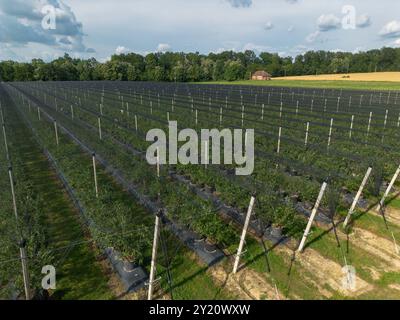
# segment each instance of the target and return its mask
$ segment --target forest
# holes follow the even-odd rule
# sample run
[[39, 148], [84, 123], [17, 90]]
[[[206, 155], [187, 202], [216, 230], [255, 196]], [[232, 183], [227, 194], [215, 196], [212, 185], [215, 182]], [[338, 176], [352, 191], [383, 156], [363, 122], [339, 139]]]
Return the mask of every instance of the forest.
[[110, 60], [102, 63], [93, 58], [85, 60], [71, 57], [67, 52], [64, 56], [47, 63], [40, 59], [33, 59], [30, 63], [11, 61], [0, 61], [0, 80], [5, 82], [14, 81], [86, 81], [97, 80], [190, 82], [227, 80], [232, 81], [249, 79], [252, 72], [259, 70], [265, 70], [275, 77], [282, 76], [366, 72], [400, 71], [400, 48], [385, 48], [356, 53], [344, 52], [318, 51], [310, 51], [295, 57], [282, 57], [275, 53], [262, 52], [258, 55], [250, 50], [243, 52], [226, 51], [221, 53], [210, 53], [206, 55], [198, 53], [184, 53], [164, 52], [150, 53], [144, 56], [136, 53], [113, 55]]

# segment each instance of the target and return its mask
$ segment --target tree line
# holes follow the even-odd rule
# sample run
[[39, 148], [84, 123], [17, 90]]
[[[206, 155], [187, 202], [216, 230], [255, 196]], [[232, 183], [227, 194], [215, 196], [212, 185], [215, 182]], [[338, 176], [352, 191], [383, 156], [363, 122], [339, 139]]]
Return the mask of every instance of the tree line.
[[311, 51], [294, 57], [282, 57], [277, 54], [265, 52], [257, 55], [252, 51], [239, 52], [229, 51], [205, 55], [197, 53], [179, 53], [169, 52], [150, 53], [144, 56], [136, 53], [114, 54], [109, 61], [102, 63], [93, 58], [89, 59], [79, 59], [73, 58], [66, 54], [64, 56], [47, 63], [40, 59], [34, 59], [29, 63], [10, 61], [0, 61], [0, 81], [75, 81], [82, 80], [159, 81], [168, 81], [189, 82], [219, 80], [231, 81], [249, 79], [251, 74], [258, 70], [264, 70], [268, 72], [274, 77], [282, 76], [366, 72], [389, 71], [400, 71], [400, 48], [385, 48], [356, 53], [321, 51]]

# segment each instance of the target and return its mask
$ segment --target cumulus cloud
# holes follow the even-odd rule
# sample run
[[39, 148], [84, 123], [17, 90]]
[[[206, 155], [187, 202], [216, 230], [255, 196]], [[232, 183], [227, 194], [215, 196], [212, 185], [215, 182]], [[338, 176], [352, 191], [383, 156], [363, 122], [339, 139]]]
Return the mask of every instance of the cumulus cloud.
[[117, 55], [125, 53], [128, 51], [129, 51], [126, 47], [122, 46], [118, 46], [115, 51], [115, 52]]
[[400, 38], [398, 39], [393, 42], [393, 46], [398, 47], [400, 47]]
[[393, 21], [387, 23], [381, 30], [379, 34], [381, 37], [386, 38], [395, 38], [400, 37], [400, 21], [393, 20]]
[[266, 30], [270, 30], [274, 28], [274, 26], [272, 22], [268, 21], [264, 26], [265, 31]]
[[317, 21], [317, 24], [319, 31], [324, 32], [340, 28], [341, 24], [341, 20], [333, 14], [324, 14], [320, 16]]
[[356, 25], [359, 28], [364, 28], [369, 27], [372, 23], [371, 18], [370, 16], [366, 14], [362, 14], [357, 18]]
[[[25, 45], [29, 43], [36, 43], [49, 45], [64, 50], [71, 51], [84, 52], [88, 50], [84, 44], [83, 38], [84, 36], [82, 24], [76, 19], [75, 15], [69, 6], [65, 5], [61, 0], [0, 0], [0, 41], [6, 43], [11, 43], [17, 45]], [[49, 13], [43, 10], [47, 6], [53, 8], [55, 23], [55, 29], [45, 29], [42, 25], [42, 20]]]
[[235, 8], [239, 8], [241, 7], [246, 8], [251, 6], [252, 4], [252, 0], [226, 0]]
[[306, 41], [309, 43], [314, 43], [319, 37], [321, 33], [320, 31], [316, 31], [310, 34], [306, 37]]
[[164, 53], [170, 50], [171, 50], [171, 46], [168, 44], [164, 43], [160, 43], [157, 47], [157, 51], [156, 49], [157, 52], [162, 52]]

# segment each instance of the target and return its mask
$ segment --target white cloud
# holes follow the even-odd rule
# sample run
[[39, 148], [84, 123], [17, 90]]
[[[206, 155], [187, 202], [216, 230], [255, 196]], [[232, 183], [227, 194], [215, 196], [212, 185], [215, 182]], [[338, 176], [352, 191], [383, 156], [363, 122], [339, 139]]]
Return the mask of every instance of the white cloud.
[[356, 25], [359, 28], [365, 28], [371, 26], [372, 23], [371, 18], [368, 14], [362, 14], [357, 18]]
[[125, 53], [130, 50], [123, 46], [118, 46], [115, 51], [115, 52], [117, 55]]
[[400, 47], [400, 38], [398, 39], [393, 42], [393, 46], [398, 47]]
[[157, 47], [157, 50], [155, 51], [159, 52], [163, 52], [163, 53], [168, 51], [171, 50], [171, 46], [168, 44], [164, 43], [160, 43]]
[[306, 40], [308, 43], [312, 43], [316, 41], [319, 37], [321, 33], [319, 32], [321, 31], [316, 31], [310, 34], [306, 37]]
[[270, 30], [274, 28], [274, 26], [272, 22], [268, 21], [264, 26], [265, 31], [266, 30]]
[[239, 8], [241, 7], [246, 8], [251, 6], [252, 4], [252, 0], [226, 0], [235, 8]]
[[[45, 44], [62, 50], [69, 51], [85, 52], [87, 49], [83, 41], [84, 34], [82, 24], [77, 19], [71, 8], [59, 0], [0, 0], [0, 7], [1, 16], [0, 21], [0, 41], [4, 43], [11, 43], [17, 45], [25, 45], [31, 43]], [[42, 20], [49, 12], [42, 13], [42, 9], [47, 6], [51, 6], [54, 10], [56, 24], [54, 29], [44, 29], [42, 26]]]
[[317, 21], [317, 24], [319, 31], [325, 32], [331, 30], [337, 29], [340, 28], [341, 24], [341, 20], [339, 18], [332, 14], [324, 14], [320, 16]]
[[396, 38], [400, 36], [400, 21], [392, 20], [394, 21], [389, 22], [381, 29], [380, 33], [379, 33], [381, 37], [386, 38]]

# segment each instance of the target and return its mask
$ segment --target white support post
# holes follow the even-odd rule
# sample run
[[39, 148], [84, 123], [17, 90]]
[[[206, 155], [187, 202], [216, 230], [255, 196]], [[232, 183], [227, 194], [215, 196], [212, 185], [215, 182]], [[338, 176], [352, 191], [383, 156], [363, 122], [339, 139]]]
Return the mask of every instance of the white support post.
[[397, 123], [397, 127], [400, 127], [400, 111], [399, 114]]
[[316, 202], [313, 209], [311, 214], [309, 220], [298, 249], [297, 252], [302, 252], [304, 248], [307, 238], [310, 233], [311, 227], [317, 213], [324, 194], [327, 187], [327, 183], [325, 181], [322, 186]]
[[96, 161], [96, 156], [94, 152], [92, 155], [93, 172], [94, 174], [95, 193], [97, 199], [99, 197], [98, 186], [97, 176]]
[[354, 122], [354, 117], [356, 116], [352, 115], [351, 120], [349, 135], [350, 140], [352, 138], [352, 134]]
[[198, 109], [196, 109], [195, 116], [195, 123], [197, 127], [198, 124]]
[[240, 261], [240, 257], [241, 257], [244, 245], [247, 232], [250, 223], [250, 219], [252, 214], [255, 202], [255, 198], [256, 197], [252, 196], [250, 202], [247, 213], [241, 237], [239, 246], [237, 252], [234, 264], [233, 273], [236, 274], [238, 270]]
[[8, 145], [6, 132], [5, 127], [4, 121], [2, 125], [3, 135], [5, 146], [6, 156], [8, 160], [9, 158], [9, 154]]
[[311, 106], [310, 111], [313, 112], [314, 102], [314, 100], [311, 100]]
[[384, 129], [382, 130], [386, 130], [388, 115], [388, 109], [386, 109], [386, 111], [384, 121]]
[[332, 118], [331, 117], [330, 126], [328, 140], [327, 147], [329, 150], [331, 143], [332, 131], [333, 127], [333, 123], [334, 119]]
[[371, 174], [373, 168], [369, 167], [365, 175], [357, 193], [349, 210], [343, 225], [346, 228], [354, 211], [356, 207], [367, 182]]
[[224, 108], [220, 107], [220, 117], [219, 121], [220, 119], [219, 123], [220, 121], [220, 126], [222, 126], [223, 113], [223, 109]]
[[337, 112], [336, 110], [337, 114], [339, 112], [340, 102], [341, 97], [339, 96], [337, 100]]
[[204, 144], [205, 160], [205, 168], [206, 170], [209, 162], [209, 148], [208, 141], [205, 141]]
[[55, 135], [57, 147], [59, 145], [59, 141], [58, 132], [57, 123], [55, 119], [54, 122]]
[[98, 125], [99, 139], [102, 140], [102, 133], [101, 124], [101, 120], [99, 116], [98, 118]]
[[167, 112], [167, 120], [169, 123], [170, 119], [170, 114], [168, 110]]
[[382, 209], [383, 210], [385, 203], [385, 201], [394, 185], [395, 182], [400, 174], [400, 166], [399, 166], [394, 175], [383, 196], [378, 205], [378, 210], [380, 213]]
[[281, 143], [281, 137], [282, 131], [282, 127], [279, 127], [278, 138], [277, 153], [278, 154], [280, 153]]
[[149, 282], [148, 299], [148, 300], [152, 300], [153, 296], [155, 277], [156, 267], [156, 263], [158, 247], [160, 230], [160, 222], [161, 218], [160, 213], [157, 213], [155, 220], [155, 225], [153, 243], [152, 253], [151, 266]]
[[299, 110], [299, 102], [297, 99], [296, 110], [296, 118], [298, 116]]
[[310, 122], [307, 122], [306, 127], [305, 143], [305, 147], [307, 147], [308, 141], [309, 132]]
[[371, 126], [372, 116], [373, 114], [371, 110], [369, 117], [368, 125], [367, 130], [367, 139], [369, 136]]
[[38, 118], [39, 122], [41, 120], [41, 116], [39, 107], [37, 107]]
[[28, 268], [26, 251], [25, 246], [25, 241], [22, 240], [20, 246], [20, 255], [22, 267], [23, 278], [24, 282], [24, 287], [26, 301], [31, 299], [30, 292], [30, 284], [29, 273]]
[[70, 106], [71, 110], [71, 117], [73, 121], [74, 118], [74, 110], [73, 105]]
[[262, 111], [261, 116], [261, 120], [264, 120], [264, 112], [265, 104], [262, 104]]
[[156, 157], [157, 162], [156, 167], [157, 165], [157, 176], [159, 179], [160, 175], [160, 151], [158, 147], [157, 148], [157, 159]]
[[[29, 274], [27, 264], [27, 260], [25, 248], [25, 242], [22, 238], [21, 240], [20, 247], [20, 257], [22, 266], [22, 270], [24, 283], [24, 287], [26, 300], [30, 300], [30, 287]], [[12, 167], [9, 167], [8, 171], [9, 173], [9, 179], [12, 197], [13, 207], [13, 209], [17, 225], [17, 230], [18, 228], [18, 219], [19, 221], [16, 199], [12, 171]]]
[[243, 104], [242, 107], [241, 121], [242, 129], [244, 125], [244, 119], [245, 107]]

